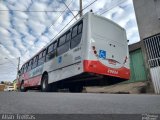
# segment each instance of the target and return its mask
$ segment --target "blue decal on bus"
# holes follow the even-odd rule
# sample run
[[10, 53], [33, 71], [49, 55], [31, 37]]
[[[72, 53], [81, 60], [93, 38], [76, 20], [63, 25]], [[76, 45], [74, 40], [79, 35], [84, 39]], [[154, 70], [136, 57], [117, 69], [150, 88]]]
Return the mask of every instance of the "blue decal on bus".
[[106, 51], [102, 50], [99, 50], [99, 58], [101, 58], [105, 59], [106, 57]]
[[61, 63], [62, 61], [62, 57], [60, 57], [62, 56], [58, 57], [58, 63]]

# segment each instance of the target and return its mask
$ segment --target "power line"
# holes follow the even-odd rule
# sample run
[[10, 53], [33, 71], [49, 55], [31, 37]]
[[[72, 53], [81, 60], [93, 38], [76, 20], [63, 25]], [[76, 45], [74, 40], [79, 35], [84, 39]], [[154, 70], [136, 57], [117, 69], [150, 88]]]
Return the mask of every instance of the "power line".
[[[73, 18], [62, 28], [52, 40], [58, 36], [68, 25], [72, 22], [74, 18]], [[82, 11], [89, 7], [90, 6], [98, 0], [94, 0], [93, 2], [88, 5], [84, 8], [83, 7]], [[80, 12], [76, 15], [76, 16], [80, 14]]]
[[54, 25], [63, 14], [69, 7], [73, 0], [71, 0], [71, 1], [67, 6], [64, 11], [61, 12], [61, 16], [60, 14], [59, 17], [58, 16], [54, 23], [52, 23], [48, 29], [50, 29], [50, 27], [54, 26]]
[[63, 2], [64, 4], [69, 10], [76, 20], [78, 19], [76, 17], [66, 4], [67, 3]]
[[[58, 16], [56, 20], [52, 23], [51, 24], [47, 29], [48, 31], [53, 25], [54, 27], [54, 25], [63, 14], [67, 9], [67, 7], [60, 13], [62, 14]], [[24, 56], [28, 51], [29, 50], [26, 50], [23, 55]], [[74, 0], [70, 0], [72, 1], [68, 4], [68, 8], [69, 6], [72, 2]], [[43, 33], [37, 38], [38, 40], [43, 34]], [[32, 46], [31, 45], [31, 47], [32, 47]]]
[[[10, 11], [15, 12], [36, 12], [34, 13], [41, 12], [64, 12], [60, 10], [61, 11], [53, 10], [48, 10], [44, 11], [43, 9], [43, 11], [39, 10], [40, 11], [30, 10], [0, 10], [0, 12], [6, 12]], [[78, 10], [70, 10], [73, 11], [80, 11]]]
[[[61, 29], [57, 34], [56, 36], [55, 34], [55, 36], [52, 40], [58, 36], [69, 24], [73, 21], [74, 17]], [[79, 13], [76, 15], [77, 16]]]
[[82, 9], [82, 11], [87, 8], [93, 4], [97, 1], [99, 0], [94, 0], [94, 1]]
[[[50, 40], [52, 40], [60, 34], [68, 25], [72, 22], [75, 17], [74, 15], [74, 18], [70, 19], [72, 20], [68, 22], [57, 34], [58, 35], [54, 35], [56, 36], [52, 39]], [[47, 29], [51, 29], [49, 28], [54, 25], [59, 18], [63, 13], [63, 12], [67, 11], [66, 10], [72, 2], [74, 0], [72, 0], [68, 6], [67, 8], [66, 6], [66, 8], [58, 18], [55, 22], [51, 24], [51, 26]], [[97, 1], [99, 0], [95, 0], [88, 5], [81, 10], [83, 11], [84, 10], [93, 4]], [[22, 55], [24, 56], [27, 52], [28, 50]], [[81, 13], [79, 12], [76, 16]], [[42, 33], [42, 35], [37, 38], [37, 39], [43, 35]]]
[[116, 7], [125, 2], [127, 1], [125, 0], [123, 1], [121, 1], [115, 5], [110, 8], [106, 10], [99, 14], [101, 15], [107, 12]]

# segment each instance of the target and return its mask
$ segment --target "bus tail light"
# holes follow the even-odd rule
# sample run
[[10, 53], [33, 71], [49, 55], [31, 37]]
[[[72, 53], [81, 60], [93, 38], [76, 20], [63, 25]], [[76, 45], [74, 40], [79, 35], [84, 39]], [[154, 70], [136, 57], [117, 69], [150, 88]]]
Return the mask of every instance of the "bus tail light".
[[96, 47], [94, 46], [92, 46], [92, 49], [94, 53], [96, 56], [97, 57], [98, 57], [97, 50], [96, 52]]
[[97, 54], [97, 51], [94, 51], [94, 54]]
[[92, 46], [92, 49], [95, 50], [95, 46]]

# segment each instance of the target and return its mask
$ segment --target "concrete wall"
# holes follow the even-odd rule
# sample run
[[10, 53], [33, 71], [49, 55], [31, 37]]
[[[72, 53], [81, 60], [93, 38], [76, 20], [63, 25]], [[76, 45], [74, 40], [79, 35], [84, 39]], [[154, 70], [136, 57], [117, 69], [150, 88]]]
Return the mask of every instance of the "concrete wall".
[[[140, 40], [142, 51], [144, 57], [145, 65], [147, 69], [147, 71], [150, 71], [150, 68], [148, 64], [148, 56], [145, 48], [144, 39], [155, 35], [159, 33], [160, 33], [160, 0], [133, 0], [133, 1], [135, 12], [136, 17], [139, 31], [140, 36]], [[147, 73], [149, 73], [147, 77], [149, 81], [149, 85], [148, 83], [151, 92], [153, 92], [153, 84], [151, 80], [151, 76], [150, 72]]]
[[159, 20], [160, 20], [160, 0], [155, 0], [156, 4], [157, 15]]
[[138, 49], [141, 49], [141, 41], [138, 42], [130, 45], [129, 46], [129, 53], [132, 53], [130, 52], [134, 51]]
[[137, 21], [138, 26], [141, 40], [150, 36], [152, 36], [156, 34], [160, 33], [160, 18], [159, 20], [160, 12], [160, 0], [133, 0], [134, 7]]

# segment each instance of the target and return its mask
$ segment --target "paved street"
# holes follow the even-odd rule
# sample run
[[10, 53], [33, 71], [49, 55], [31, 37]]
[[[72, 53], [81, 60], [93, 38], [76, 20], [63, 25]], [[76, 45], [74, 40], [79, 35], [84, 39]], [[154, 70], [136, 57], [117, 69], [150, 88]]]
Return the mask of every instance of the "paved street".
[[0, 113], [23, 113], [27, 114], [32, 113], [40, 113], [38, 114], [45, 113], [51, 114], [56, 113], [60, 113], [58, 114], [64, 113], [68, 114], [72, 113], [76, 114], [80, 113], [91, 114], [89, 113], [96, 114], [94, 113], [100, 114], [104, 113], [109, 114], [114, 113], [129, 114], [133, 114], [152, 113], [156, 114], [160, 113], [160, 96], [156, 95], [141, 95], [117, 94], [119, 95], [113, 94], [95, 94], [85, 93], [79, 94], [75, 93], [52, 93], [30, 92], [24, 93], [16, 92], [1, 92], [0, 95]]

